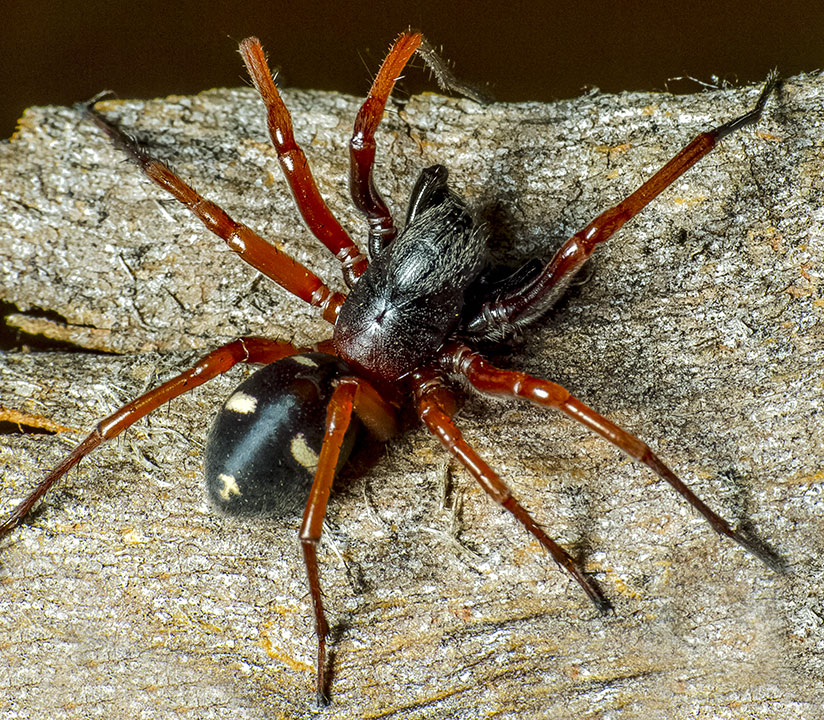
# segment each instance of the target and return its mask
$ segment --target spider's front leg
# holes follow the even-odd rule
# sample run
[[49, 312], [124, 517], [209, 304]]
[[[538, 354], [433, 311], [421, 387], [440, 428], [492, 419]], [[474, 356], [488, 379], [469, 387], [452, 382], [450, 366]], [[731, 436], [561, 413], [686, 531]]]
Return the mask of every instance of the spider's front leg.
[[587, 575], [564, 549], [547, 535], [535, 521], [526, 509], [521, 506], [512, 494], [511, 490], [466, 441], [452, 419], [456, 406], [454, 394], [443, 382], [439, 374], [429, 367], [412, 373], [412, 384], [414, 388], [418, 415], [430, 431], [452, 455], [456, 457], [491, 497], [514, 516], [550, 553], [556, 562], [570, 573], [601, 612], [606, 612], [612, 608], [610, 603], [594, 580]]
[[86, 107], [87, 114], [110, 138], [114, 144], [126, 152], [131, 159], [138, 164], [147, 177], [174, 197], [188, 209], [213, 233], [225, 241], [228, 247], [239, 255], [243, 260], [290, 292], [308, 303], [321, 309], [324, 318], [333, 325], [345, 297], [342, 293], [334, 292], [313, 272], [266, 241], [245, 224], [235, 220], [216, 204], [201, 196], [166, 165], [152, 157], [131, 138], [91, 107]]
[[488, 100], [483, 93], [457, 79], [435, 49], [420, 32], [407, 31], [403, 33], [396, 39], [383, 62], [366, 98], [357, 115], [350, 143], [350, 192], [354, 205], [363, 213], [369, 224], [369, 239], [368, 244], [370, 257], [374, 259], [380, 251], [396, 237], [397, 231], [391, 213], [374, 182], [373, 171], [376, 149], [375, 133], [381, 120], [389, 97], [408, 62], [416, 52], [431, 71], [442, 89], [454, 91], [478, 102], [484, 102]]
[[371, 384], [360, 378], [347, 376], [339, 379], [329, 402], [325, 433], [313, 482], [307, 502], [299, 535], [301, 542], [315, 617], [315, 625], [318, 642], [316, 686], [318, 703], [324, 705], [328, 703], [328, 684], [326, 672], [326, 638], [330, 630], [324, 614], [316, 549], [321, 537], [323, 522], [342, 446], [354, 412], [376, 438], [385, 442], [397, 433], [395, 413], [391, 406], [385, 402]]
[[240, 43], [240, 52], [252, 80], [266, 106], [268, 130], [283, 173], [289, 184], [299, 210], [310, 231], [330, 250], [341, 263], [345, 281], [351, 288], [368, 265], [367, 260], [328, 207], [319, 192], [304, 152], [295, 139], [290, 114], [278, 91], [267, 63], [262, 46], [257, 38], [251, 36]]
[[[481, 94], [456, 79], [447, 65], [420, 32], [408, 31], [400, 35], [392, 45], [377, 74], [368, 94], [357, 115], [350, 143], [350, 194], [354, 204], [366, 218], [369, 225], [369, 251], [372, 258], [397, 235], [392, 215], [375, 184], [372, 173], [376, 151], [375, 134], [383, 116], [388, 99], [408, 62], [416, 52], [431, 70], [442, 88], [453, 90], [478, 101], [485, 100]], [[250, 76], [266, 106], [268, 130], [284, 175], [288, 181], [299, 210], [310, 230], [341, 262], [345, 281], [351, 288], [369, 264], [320, 196], [304, 152], [295, 140], [290, 114], [277, 89], [258, 38], [250, 37], [241, 42], [240, 51]]]
[[258, 337], [247, 337], [236, 340], [213, 351], [204, 357], [193, 367], [123, 406], [97, 424], [94, 430], [80, 443], [25, 497], [0, 526], [0, 537], [4, 536], [22, 522], [40, 498], [64, 475], [84, 457], [101, 444], [115, 437], [146, 415], [175, 398], [226, 372], [238, 363], [266, 364], [303, 351], [290, 344]]
[[464, 376], [472, 386], [484, 393], [524, 399], [539, 405], [556, 408], [601, 436], [609, 442], [649, 468], [668, 483], [692, 505], [711, 525], [719, 533], [735, 541], [774, 570], [780, 572], [784, 570], [784, 561], [775, 551], [758, 538], [735, 529], [711, 509], [655, 455], [647, 444], [587, 406], [558, 384], [520, 372], [504, 370], [494, 366], [466, 345], [451, 342], [443, 349], [441, 360], [447, 370]]

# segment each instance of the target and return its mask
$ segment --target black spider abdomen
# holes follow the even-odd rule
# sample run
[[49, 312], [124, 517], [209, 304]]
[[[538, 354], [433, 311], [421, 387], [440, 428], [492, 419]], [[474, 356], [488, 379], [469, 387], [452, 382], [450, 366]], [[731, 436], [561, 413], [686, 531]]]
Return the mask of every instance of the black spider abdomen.
[[[334, 378], [350, 372], [345, 363], [332, 356], [320, 353], [307, 353], [292, 356], [263, 367], [248, 378], [235, 390], [218, 413], [207, 440], [205, 456], [206, 491], [213, 506], [229, 514], [268, 514], [281, 517], [302, 515], [314, 476], [325, 430], [327, 405], [332, 393]], [[358, 423], [354, 417], [341, 453], [340, 465], [346, 461]]]

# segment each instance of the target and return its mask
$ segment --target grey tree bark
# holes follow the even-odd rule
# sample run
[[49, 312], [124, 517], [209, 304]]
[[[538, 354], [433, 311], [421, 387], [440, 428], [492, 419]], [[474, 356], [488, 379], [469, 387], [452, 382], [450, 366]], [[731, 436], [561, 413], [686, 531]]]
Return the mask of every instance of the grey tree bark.
[[[821, 718], [824, 667], [824, 444], [821, 430], [824, 377], [822, 266], [824, 255], [824, 83], [820, 75], [788, 80], [757, 126], [733, 135], [597, 253], [588, 275], [505, 362], [556, 382], [648, 442], [709, 504], [734, 523], [749, 523], [786, 558], [791, 572], [779, 576], [712, 531], [667, 485], [563, 416], [528, 406], [470, 396], [458, 418], [465, 433], [550, 533], [579, 556], [615, 604], [615, 615], [601, 618], [569, 577], [418, 428], [392, 442], [380, 462], [334, 495], [321, 554], [322, 578], [333, 635], [333, 707], [326, 714], [339, 718]], [[312, 716], [315, 642], [296, 530], [298, 522], [237, 521], [212, 514], [201, 492], [201, 452], [210, 417], [247, 370], [241, 368], [161, 410], [88, 459], [47, 497], [31, 521], [0, 544], [0, 709], [6, 717], [294, 718]], [[256, 275], [156, 188], [72, 108], [33, 108], [0, 151], [0, 300], [15, 307], [6, 320], [14, 327], [72, 343], [64, 352], [7, 351], [0, 356], [0, 419], [13, 424], [0, 444], [0, 508], [4, 513], [102, 416], [237, 335], [263, 334], [307, 344], [329, 336], [329, 327], [310, 309]], [[494, 230], [494, 254], [509, 261], [550, 253], [572, 232], [635, 188], [699, 131], [728, 120], [752, 106], [757, 87], [677, 97], [663, 94], [591, 95], [552, 104], [490, 105], [425, 95], [391, 106], [380, 131], [377, 182], [400, 218], [419, 169], [439, 161]], [[259, 100], [246, 88], [152, 101], [111, 102], [106, 110], [204, 193], [342, 290], [338, 267], [301, 224], [266, 137]], [[346, 141], [359, 100], [329, 93], [288, 91], [284, 94], [324, 196], [355, 237], [365, 237], [365, 224], [348, 202]], [[56, 434], [16, 433], [17, 426]]]

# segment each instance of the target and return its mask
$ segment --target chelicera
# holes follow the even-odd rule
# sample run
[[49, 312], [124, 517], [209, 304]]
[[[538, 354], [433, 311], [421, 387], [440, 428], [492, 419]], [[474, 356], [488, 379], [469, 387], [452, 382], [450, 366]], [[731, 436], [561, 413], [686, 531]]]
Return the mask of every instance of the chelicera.
[[317, 651], [316, 689], [321, 703], [328, 699], [326, 640], [328, 634], [316, 550], [333, 481], [351, 448], [357, 425], [382, 442], [399, 432], [397, 414], [411, 396], [418, 419], [500, 505], [510, 512], [575, 580], [601, 612], [611, 607], [597, 582], [532, 519], [499, 476], [464, 439], [454, 421], [460, 385], [468, 385], [485, 394], [525, 400], [562, 411], [642, 463], [673, 486], [720, 534], [732, 539], [772, 567], [780, 568], [780, 558], [753, 534], [733, 527], [708, 507], [642, 441], [594, 411], [554, 382], [496, 367], [476, 349], [500, 346], [545, 315], [596, 249], [729, 134], [758, 120], [778, 80], [771, 75], [752, 110], [695, 138], [637, 190], [568, 239], [547, 263], [532, 260], [513, 272], [503, 273], [486, 261], [487, 235], [465, 200], [449, 186], [447, 169], [440, 164], [423, 169], [412, 191], [403, 229], [400, 233], [372, 178], [376, 151], [375, 135], [394, 84], [413, 55], [418, 53], [444, 86], [481, 101], [472, 89], [457, 82], [420, 32], [402, 33], [391, 48], [356, 118], [350, 145], [350, 189], [353, 202], [369, 223], [368, 261], [320, 197], [306, 159], [293, 134], [290, 115], [277, 90], [258, 40], [252, 37], [241, 42], [240, 53], [268, 112], [268, 130], [299, 210], [311, 232], [339, 259], [349, 295], [332, 291], [320, 278], [202, 196], [89, 105], [87, 115], [157, 184], [182, 203], [241, 258], [289, 292], [316, 307], [333, 327], [333, 337], [308, 348], [261, 337], [245, 337], [213, 350], [196, 365], [112, 413], [35, 487], [0, 527], [0, 536], [14, 529], [52, 485], [87, 454], [163, 404], [242, 363], [263, 364], [227, 399], [213, 426], [206, 449], [206, 484], [212, 504], [229, 514], [264, 513], [283, 517], [304, 510], [299, 534], [314, 611]]

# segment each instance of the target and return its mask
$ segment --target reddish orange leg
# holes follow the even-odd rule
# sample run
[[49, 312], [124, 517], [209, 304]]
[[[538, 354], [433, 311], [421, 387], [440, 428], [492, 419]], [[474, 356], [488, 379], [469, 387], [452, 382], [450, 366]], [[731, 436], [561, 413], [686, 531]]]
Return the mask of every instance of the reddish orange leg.
[[0, 527], [0, 538], [19, 524], [54, 483], [96, 447], [115, 437], [138, 420], [173, 399], [224, 373], [239, 362], [266, 364], [303, 351], [289, 344], [258, 337], [247, 337], [236, 340], [213, 351], [201, 359], [195, 366], [122, 407], [98, 423], [95, 429], [58, 464], [13, 511]]
[[321, 536], [323, 523], [341, 448], [354, 411], [372, 433], [382, 440], [387, 440], [397, 432], [394, 409], [382, 400], [376, 390], [366, 381], [353, 377], [344, 377], [339, 380], [330, 400], [327, 415], [326, 428], [317, 468], [307, 503], [299, 535], [303, 552], [315, 617], [318, 644], [316, 689], [319, 704], [328, 704], [328, 686], [326, 672], [326, 637], [330, 630], [324, 614], [316, 549]]
[[607, 241], [629, 220], [714, 148], [720, 140], [735, 131], [758, 120], [770, 95], [778, 85], [778, 76], [771, 73], [753, 110], [708, 132], [701, 133], [634, 192], [617, 205], [603, 212], [585, 227], [566, 241], [536, 278], [525, 287], [508, 293], [484, 305], [478, 315], [469, 325], [470, 332], [489, 337], [497, 337], [500, 328], [522, 327], [538, 319], [558, 300], [577, 272], [589, 258], [599, 244]]
[[359, 249], [332, 213], [319, 193], [304, 152], [295, 140], [290, 114], [279, 94], [274, 82], [261, 45], [257, 38], [251, 37], [241, 41], [240, 52], [252, 80], [266, 106], [269, 134], [277, 153], [281, 168], [289, 184], [301, 215], [311, 231], [341, 262], [344, 277], [350, 288], [368, 266], [368, 262]]
[[88, 115], [104, 132], [138, 164], [149, 179], [168, 192], [185, 206], [212, 232], [219, 237], [246, 262], [293, 294], [310, 304], [321, 309], [324, 319], [333, 324], [345, 298], [341, 293], [333, 292], [310, 270], [270, 244], [244, 224], [236, 221], [214, 203], [202, 197], [163, 163], [149, 156], [138, 144], [92, 109], [87, 107]]
[[713, 511], [651, 451], [648, 445], [599, 414], [578, 400], [560, 385], [519, 372], [498, 369], [464, 344], [452, 343], [443, 349], [443, 356], [449, 368], [465, 376], [472, 386], [484, 393], [522, 398], [537, 404], [558, 409], [598, 434], [633, 458], [644, 464], [665, 480], [694, 507], [698, 510], [719, 534], [729, 537], [775, 570], [783, 570], [783, 560], [762, 541], [732, 528], [727, 522]]
[[350, 141], [350, 192], [354, 205], [366, 216], [369, 226], [369, 251], [372, 258], [387, 244], [393, 240], [397, 233], [391, 213], [374, 183], [372, 172], [376, 151], [375, 132], [382, 118], [387, 101], [404, 68], [421, 44], [422, 34], [406, 32], [400, 35], [389, 51], [356, 118], [352, 137]]
[[409, 31], [401, 34], [393, 44], [383, 62], [366, 98], [357, 115], [350, 144], [350, 192], [354, 205], [366, 216], [369, 226], [369, 251], [372, 258], [386, 245], [394, 239], [397, 233], [392, 216], [374, 182], [372, 171], [376, 152], [375, 133], [382, 119], [386, 104], [405, 67], [416, 51], [433, 73], [441, 88], [454, 90], [481, 103], [487, 99], [471, 87], [458, 81], [445, 63], [420, 32]]
[[465, 441], [460, 431], [451, 419], [455, 409], [454, 394], [443, 383], [435, 371], [425, 369], [413, 373], [412, 378], [415, 394], [418, 414], [421, 419], [447, 450], [457, 458], [492, 498], [510, 512], [550, 553], [558, 565], [566, 569], [579, 584], [600, 611], [605, 612], [612, 607], [595, 581], [585, 574], [570, 555], [541, 529], [531, 516], [516, 500], [508, 487], [500, 478]]

